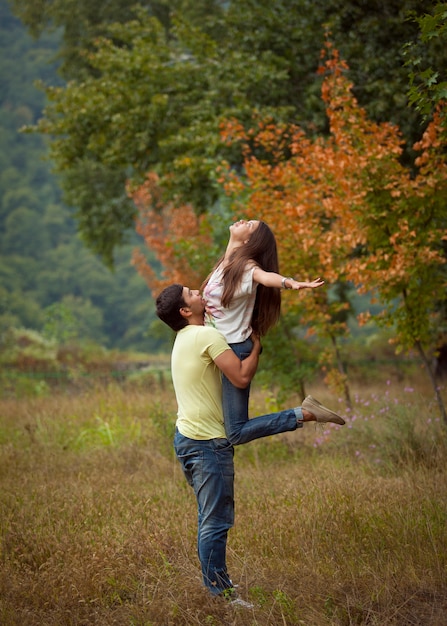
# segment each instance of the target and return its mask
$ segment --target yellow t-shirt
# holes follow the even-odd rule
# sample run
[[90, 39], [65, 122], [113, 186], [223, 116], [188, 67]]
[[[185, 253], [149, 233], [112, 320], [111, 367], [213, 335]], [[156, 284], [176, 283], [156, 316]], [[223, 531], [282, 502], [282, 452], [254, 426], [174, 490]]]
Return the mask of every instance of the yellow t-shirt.
[[215, 438], [225, 438], [225, 433], [222, 406], [221, 372], [213, 360], [226, 350], [231, 349], [221, 333], [214, 328], [210, 327], [194, 325], [189, 325], [177, 333], [172, 352], [171, 361], [171, 371], [178, 407], [177, 421], [176, 425], [180, 433], [189, 438], [199, 440], [207, 440]]

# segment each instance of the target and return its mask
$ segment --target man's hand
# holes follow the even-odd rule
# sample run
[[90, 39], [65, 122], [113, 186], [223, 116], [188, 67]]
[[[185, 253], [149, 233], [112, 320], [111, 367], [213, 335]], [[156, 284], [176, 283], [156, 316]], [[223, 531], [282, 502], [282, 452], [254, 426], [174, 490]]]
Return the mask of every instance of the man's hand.
[[250, 337], [250, 338], [253, 342], [253, 351], [257, 350], [258, 356], [262, 351], [262, 347], [261, 343], [260, 338], [258, 335], [253, 332]]
[[253, 342], [253, 347], [249, 356], [241, 361], [237, 355], [230, 348], [214, 359], [215, 364], [234, 386], [242, 389], [247, 387], [256, 373], [261, 347], [260, 338], [256, 335], [252, 334], [251, 338]]

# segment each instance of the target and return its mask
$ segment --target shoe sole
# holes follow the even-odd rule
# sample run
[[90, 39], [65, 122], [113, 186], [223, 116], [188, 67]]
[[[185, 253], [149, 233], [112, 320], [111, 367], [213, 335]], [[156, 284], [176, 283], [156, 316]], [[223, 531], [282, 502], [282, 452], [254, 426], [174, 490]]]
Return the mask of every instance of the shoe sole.
[[302, 404], [302, 408], [308, 411], [314, 415], [318, 423], [334, 423], [340, 425], [344, 425], [345, 421], [342, 417], [333, 411], [329, 409], [323, 405], [318, 401], [311, 396], [307, 396]]

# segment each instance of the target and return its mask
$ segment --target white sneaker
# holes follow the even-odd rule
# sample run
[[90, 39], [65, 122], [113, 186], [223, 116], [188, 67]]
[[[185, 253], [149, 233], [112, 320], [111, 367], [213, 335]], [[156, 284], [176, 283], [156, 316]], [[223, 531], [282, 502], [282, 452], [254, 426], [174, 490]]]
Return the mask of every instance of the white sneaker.
[[253, 609], [255, 608], [253, 604], [246, 601], [238, 597], [234, 598], [236, 599], [230, 601], [230, 605], [238, 607], [248, 609]]

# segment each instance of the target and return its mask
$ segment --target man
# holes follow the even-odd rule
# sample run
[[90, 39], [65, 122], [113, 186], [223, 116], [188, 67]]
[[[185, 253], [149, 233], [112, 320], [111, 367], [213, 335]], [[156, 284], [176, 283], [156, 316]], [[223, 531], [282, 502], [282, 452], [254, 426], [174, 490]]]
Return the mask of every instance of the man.
[[[198, 507], [198, 552], [204, 584], [212, 594], [235, 597], [233, 584], [227, 572], [226, 559], [226, 549], [228, 530], [234, 525], [234, 476], [233, 447], [226, 438], [223, 421], [221, 372], [237, 387], [245, 388], [256, 373], [261, 346], [258, 337], [253, 337], [253, 349], [250, 355], [242, 361], [233, 352], [219, 331], [212, 327], [204, 326], [205, 303], [198, 290], [193, 290], [179, 284], [173, 284], [162, 291], [156, 302], [157, 315], [177, 333], [171, 356], [171, 372], [178, 408], [174, 446], [176, 454], [188, 482], [194, 490]], [[308, 421], [333, 422], [344, 425], [344, 420], [309, 396], [300, 407], [256, 418], [253, 439], [296, 429]]]

